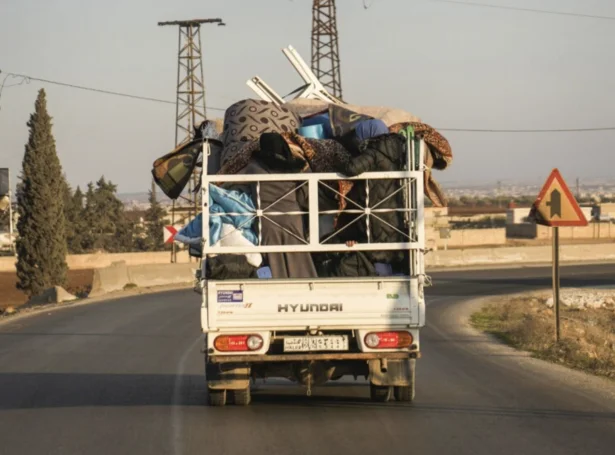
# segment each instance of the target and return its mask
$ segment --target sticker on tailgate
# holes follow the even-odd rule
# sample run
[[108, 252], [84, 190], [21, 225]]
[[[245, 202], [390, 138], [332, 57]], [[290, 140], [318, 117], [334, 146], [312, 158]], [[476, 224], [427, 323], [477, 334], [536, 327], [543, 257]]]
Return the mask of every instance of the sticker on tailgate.
[[218, 290], [217, 293], [217, 303], [243, 303], [243, 290], [227, 291], [222, 291]]

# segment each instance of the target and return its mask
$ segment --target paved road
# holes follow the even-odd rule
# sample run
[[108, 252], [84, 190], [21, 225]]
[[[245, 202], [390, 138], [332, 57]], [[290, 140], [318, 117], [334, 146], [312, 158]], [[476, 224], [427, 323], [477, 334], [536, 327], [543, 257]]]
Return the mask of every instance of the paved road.
[[[299, 388], [285, 383], [258, 386], [252, 407], [208, 408], [202, 405], [206, 399], [199, 348], [198, 296], [187, 290], [72, 308], [0, 325], [0, 454], [20, 455], [37, 454], [253, 454], [448, 454], [541, 454], [615, 454], [615, 401], [600, 393], [614, 390], [611, 383], [596, 391], [577, 377], [532, 360], [522, 364], [515, 353], [486, 350], [485, 339], [459, 329], [455, 316], [464, 301], [474, 296], [510, 292], [548, 285], [549, 269], [511, 270], [434, 273], [434, 287], [429, 291], [428, 326], [423, 335], [424, 358], [419, 361], [416, 405], [370, 404], [366, 384], [346, 381], [315, 390], [315, 396], [307, 399]], [[614, 285], [614, 266], [587, 266], [563, 269], [563, 285]]]

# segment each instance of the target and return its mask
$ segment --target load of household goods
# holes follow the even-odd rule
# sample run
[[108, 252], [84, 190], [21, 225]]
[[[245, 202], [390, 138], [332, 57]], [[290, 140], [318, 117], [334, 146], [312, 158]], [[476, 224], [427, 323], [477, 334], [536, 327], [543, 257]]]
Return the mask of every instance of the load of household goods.
[[[424, 160], [424, 193], [434, 206], [445, 206], [445, 198], [430, 170], [444, 170], [452, 162], [452, 152], [448, 141], [434, 129], [409, 113], [393, 109], [334, 104], [318, 100], [297, 99], [281, 105], [263, 100], [244, 99], [226, 109], [221, 135], [212, 122], [206, 121], [195, 130], [193, 140], [155, 161], [152, 172], [157, 185], [171, 199], [178, 198], [197, 167], [202, 166], [202, 143], [207, 138], [210, 146], [206, 172], [210, 175], [250, 174], [336, 173], [351, 177], [367, 172], [402, 171], [406, 165], [408, 137], [421, 136], [426, 144]], [[404, 213], [398, 209], [405, 204], [400, 181], [393, 179], [323, 181], [318, 190], [318, 212], [336, 213], [330, 216], [319, 216], [320, 243], [348, 245], [347, 251], [310, 253], [298, 252], [271, 253], [206, 255], [206, 274], [209, 279], [350, 277], [363, 276], [405, 275], [409, 273], [407, 251], [357, 251], [350, 248], [354, 244], [369, 243], [407, 242]], [[308, 195], [306, 182], [284, 181], [263, 181], [259, 184], [241, 181], [209, 185], [209, 242], [211, 246], [304, 245], [310, 233], [307, 227]], [[203, 235], [200, 214], [176, 235], [175, 240], [188, 244], [192, 255], [198, 256]], [[382, 210], [367, 223], [356, 208], [377, 207]]]

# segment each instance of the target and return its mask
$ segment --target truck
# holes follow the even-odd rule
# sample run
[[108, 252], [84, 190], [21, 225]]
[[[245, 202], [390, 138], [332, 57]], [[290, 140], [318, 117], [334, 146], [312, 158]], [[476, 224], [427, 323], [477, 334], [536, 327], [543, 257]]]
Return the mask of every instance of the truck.
[[[367, 379], [371, 400], [378, 402], [396, 401], [409, 403], [414, 400], [416, 363], [421, 356], [420, 332], [426, 320], [424, 288], [429, 284], [424, 265], [425, 242], [423, 190], [426, 146], [422, 138], [411, 134], [406, 137], [406, 162], [398, 172], [368, 172], [355, 177], [349, 177], [336, 173], [209, 175], [201, 173], [201, 190], [203, 225], [202, 262], [197, 275], [197, 291], [202, 296], [201, 319], [206, 380], [209, 406], [248, 405], [251, 401], [251, 386], [257, 379], [284, 378], [300, 384], [310, 396], [313, 388], [346, 376]], [[322, 253], [348, 251], [348, 245], [321, 242], [319, 219], [332, 212], [318, 209], [318, 189], [334, 180], [394, 179], [398, 183], [404, 204], [396, 209], [404, 214], [404, 241], [395, 243], [357, 243], [352, 251], [378, 251], [403, 250], [409, 262], [406, 274], [401, 275], [349, 278], [211, 280], [206, 278], [206, 262], [209, 255], [294, 252]], [[309, 198], [309, 234], [304, 245], [212, 246], [208, 240], [210, 214], [207, 206], [209, 185], [227, 182], [251, 182], [256, 185], [266, 181], [300, 181], [307, 185]], [[364, 208], [347, 209], [362, 214], [365, 222], [378, 215], [379, 207], [366, 203]], [[204, 139], [202, 168], [206, 170], [211, 145]], [[257, 206], [254, 217], [262, 217], [262, 209]]]

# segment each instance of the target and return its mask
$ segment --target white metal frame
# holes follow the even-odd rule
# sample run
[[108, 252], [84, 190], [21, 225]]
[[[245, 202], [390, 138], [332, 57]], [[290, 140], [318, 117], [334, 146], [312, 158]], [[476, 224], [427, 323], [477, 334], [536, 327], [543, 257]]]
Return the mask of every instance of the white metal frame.
[[[281, 289], [288, 290], [288, 286], [304, 286], [311, 291], [322, 294], [322, 289], [331, 289], [332, 294], [342, 292], [350, 285], [374, 283], [379, 291], [375, 294], [352, 298], [351, 308], [371, 299], [382, 299], [383, 290], [396, 283], [406, 287], [410, 301], [417, 305], [415, 319], [410, 324], [392, 319], [379, 317], [370, 322], [360, 321], [362, 312], [348, 312], [346, 321], [326, 320], [317, 314], [309, 321], [299, 318], [290, 318], [282, 320], [274, 316], [276, 330], [295, 330], [299, 328], [358, 329], [421, 328], [425, 323], [425, 307], [422, 290], [425, 281], [424, 256], [425, 235], [424, 222], [424, 157], [426, 150], [424, 141], [416, 139], [408, 139], [407, 160], [409, 170], [393, 172], [370, 172], [352, 178], [333, 173], [230, 175], [208, 175], [204, 173], [201, 180], [203, 229], [202, 250], [202, 293], [201, 324], [204, 333], [233, 333], [250, 322], [250, 313], [233, 306], [233, 324], [212, 322], [212, 316], [216, 321], [219, 317], [210, 312], [214, 303], [208, 301], [210, 291], [218, 289], [238, 289], [254, 295], [269, 296], [264, 299], [272, 305], [276, 302]], [[261, 208], [259, 199], [253, 214], [255, 218], [265, 216], [309, 214], [309, 238], [304, 245], [279, 246], [213, 247], [209, 245], [209, 221], [208, 192], [210, 183], [231, 182], [257, 182], [257, 189], [265, 181], [296, 181], [308, 186], [309, 212], [271, 212]], [[320, 211], [318, 207], [318, 189], [322, 181], [353, 180], [369, 180], [373, 179], [398, 179], [406, 183], [402, 188], [406, 202], [400, 210], [406, 213], [407, 236], [413, 241], [398, 243], [360, 243], [351, 248], [343, 244], [321, 244], [318, 219], [321, 214], [336, 213], [340, 211]], [[314, 252], [337, 251], [409, 250], [410, 276], [329, 278], [291, 279], [258, 279], [205, 281], [207, 256], [211, 254], [229, 254]], [[365, 218], [377, 216], [378, 208], [347, 207], [345, 211], [352, 213], [363, 213]], [[272, 326], [270, 322], [249, 326], [252, 332], [269, 333]], [[210, 150], [209, 144], [206, 140], [203, 144], [203, 169], [207, 169], [207, 162]], [[306, 294], [306, 302], [314, 303], [314, 295]], [[226, 213], [231, 216], [245, 216], [245, 213]], [[415, 160], [417, 145], [419, 153]]]
[[[368, 172], [355, 177], [348, 177], [334, 173], [214, 175], [203, 174], [201, 179], [203, 236], [202, 243], [203, 269], [204, 271], [207, 254], [230, 254], [312, 252], [357, 251], [377, 251], [398, 250], [423, 251], [425, 246], [424, 231], [424, 201], [423, 190], [424, 170], [423, 159], [425, 152], [425, 146], [422, 139], [419, 143], [420, 151], [418, 164], [414, 161], [416, 141], [409, 140], [408, 155], [409, 168], [421, 170], [408, 170], [393, 172]], [[280, 200], [295, 191], [301, 186], [308, 184], [309, 212], [274, 212], [269, 210], [275, 203], [268, 207], [262, 208], [258, 197], [256, 211], [250, 213], [253, 219], [263, 217], [274, 223], [270, 217], [282, 215], [309, 215], [309, 240], [303, 239], [304, 245], [262, 245], [251, 247], [209, 246], [209, 221], [211, 216], [208, 207], [208, 192], [210, 183], [235, 182], [256, 182], [258, 195], [261, 181], [295, 181], [303, 183], [288, 193], [280, 196]], [[415, 212], [416, 217], [410, 217], [407, 223], [408, 233], [401, 232], [411, 241], [398, 243], [370, 243], [368, 230], [368, 243], [359, 243], [350, 248], [343, 244], [323, 244], [320, 239], [319, 226], [319, 216], [343, 212], [361, 214], [353, 223], [365, 217], [368, 228], [370, 216], [381, 220], [377, 214], [392, 211]], [[409, 208], [391, 209], [377, 209], [378, 205], [370, 208], [361, 207], [354, 201], [346, 200], [359, 208], [347, 208], [343, 210], [320, 211], [318, 205], [318, 190], [323, 181], [356, 180], [374, 180], [377, 179], [399, 179], [405, 182], [398, 191], [405, 189]], [[412, 257], [411, 270], [419, 274], [423, 273], [421, 254]], [[203, 146], [203, 169], [207, 169], [207, 162], [210, 151], [209, 141], [204, 141]], [[246, 216], [246, 213], [226, 213], [212, 216]], [[367, 185], [367, 197], [369, 197], [369, 189]], [[393, 197], [397, 192], [388, 196]]]
[[[305, 84], [294, 92], [299, 92], [295, 99], [301, 98], [306, 99], [317, 99], [329, 103], [341, 105], [346, 103], [332, 95], [327, 91], [308, 65], [300, 55], [291, 45], [286, 48], [282, 49], [282, 51], [299, 75], [304, 80]], [[256, 76], [245, 83], [263, 100], [280, 105], [285, 103], [284, 99], [280, 96], [267, 84], [260, 78], [260, 77]]]
[[264, 100], [275, 104], [279, 106], [284, 104], [284, 99], [259, 77], [257, 75], [251, 79], [246, 82], [246, 83], [260, 98]]

